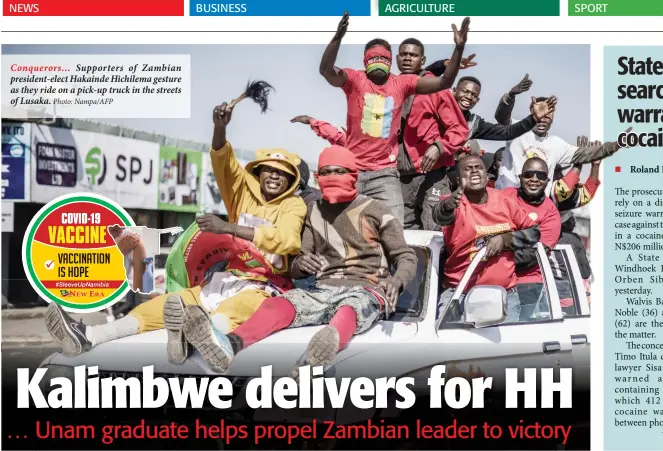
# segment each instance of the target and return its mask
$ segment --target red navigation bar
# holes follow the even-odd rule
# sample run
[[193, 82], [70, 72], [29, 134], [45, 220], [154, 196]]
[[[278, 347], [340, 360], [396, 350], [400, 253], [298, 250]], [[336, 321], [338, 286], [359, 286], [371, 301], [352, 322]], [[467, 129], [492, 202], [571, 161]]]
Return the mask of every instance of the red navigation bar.
[[39, 0], [31, 1], [3, 0], [3, 16], [184, 16], [184, 0]]

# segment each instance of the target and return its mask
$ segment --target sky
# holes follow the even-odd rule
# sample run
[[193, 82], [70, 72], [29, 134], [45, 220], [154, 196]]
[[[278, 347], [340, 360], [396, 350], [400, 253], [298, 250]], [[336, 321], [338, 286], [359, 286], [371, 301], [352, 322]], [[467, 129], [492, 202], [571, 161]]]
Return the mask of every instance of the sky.
[[[306, 126], [288, 122], [293, 116], [304, 114], [341, 126], [345, 126], [346, 100], [343, 90], [329, 86], [317, 70], [325, 45], [246, 45], [2, 45], [2, 54], [190, 54], [192, 69], [191, 119], [99, 119], [95, 121], [206, 143], [210, 141], [213, 128], [211, 112], [215, 105], [231, 100], [241, 94], [249, 80], [262, 79], [276, 87], [269, 99], [270, 111], [261, 115], [258, 106], [248, 101], [242, 102], [235, 110], [228, 131], [228, 138], [237, 149], [248, 149], [281, 147], [297, 153], [307, 161], [316, 162], [318, 154], [327, 144]], [[552, 133], [575, 145], [577, 135], [590, 133], [590, 49], [588, 45], [466, 45], [465, 55], [475, 53], [477, 66], [460, 72], [459, 76], [474, 76], [482, 82], [481, 100], [472, 111], [494, 123], [494, 112], [501, 96], [528, 74], [534, 83], [531, 89], [517, 98], [513, 117], [519, 119], [528, 115], [531, 96], [557, 95], [558, 103]], [[336, 66], [363, 69], [363, 46], [348, 44], [341, 47]], [[428, 45], [425, 50], [429, 63], [451, 56], [453, 45]], [[492, 152], [505, 143], [482, 141], [482, 148]]]

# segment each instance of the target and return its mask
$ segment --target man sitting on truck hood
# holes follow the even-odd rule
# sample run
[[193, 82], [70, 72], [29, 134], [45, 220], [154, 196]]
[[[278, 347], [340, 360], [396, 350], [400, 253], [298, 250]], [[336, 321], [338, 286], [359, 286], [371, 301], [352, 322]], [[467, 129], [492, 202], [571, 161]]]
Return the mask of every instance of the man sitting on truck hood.
[[[547, 163], [542, 159], [536, 157], [528, 159], [524, 164], [522, 172], [519, 177], [520, 181], [520, 188], [507, 188], [503, 191], [505, 195], [510, 196], [518, 200], [518, 205], [527, 212], [531, 219], [538, 221], [539, 225], [540, 237], [539, 241], [543, 244], [547, 254], [555, 247], [560, 237], [561, 223], [560, 215], [553, 201], [546, 194], [546, 187], [549, 183]], [[520, 321], [529, 321], [539, 311], [548, 312], [546, 292], [543, 288], [543, 280], [535, 248], [531, 247], [515, 251], [517, 287], [521, 307]]]
[[[295, 279], [315, 274], [317, 281], [310, 290], [293, 289], [280, 296], [267, 299], [250, 319], [228, 335], [221, 333], [198, 306], [187, 306], [187, 321], [184, 327], [184, 333], [192, 344], [203, 351], [202, 356], [214, 372], [225, 372], [235, 354], [250, 345], [282, 329], [306, 326], [329, 324], [312, 338], [308, 346], [304, 365], [321, 366], [328, 365], [353, 335], [365, 331], [384, 315], [388, 315], [393, 311], [400, 291], [414, 278], [416, 270], [416, 257], [413, 250], [406, 244], [402, 226], [387, 206], [369, 197], [358, 195], [356, 185], [359, 173], [353, 152], [339, 146], [331, 146], [322, 152], [319, 159], [317, 178], [322, 192], [322, 199], [309, 205], [305, 222], [301, 254], [293, 261], [291, 274]], [[396, 268], [393, 276], [389, 273], [390, 264]]]
[[[204, 215], [196, 219], [199, 229], [186, 248], [188, 259], [193, 265], [186, 268], [186, 272], [196, 272], [196, 276], [189, 275], [189, 283], [181, 282], [185, 289], [155, 298], [139, 306], [122, 319], [106, 325], [90, 326], [77, 323], [55, 304], [50, 305], [46, 318], [49, 332], [61, 346], [65, 355], [77, 355], [101, 343], [135, 334], [164, 328], [168, 329], [168, 355], [171, 363], [182, 364], [188, 356], [190, 348], [183, 334], [185, 305], [199, 305], [212, 315], [212, 319], [220, 330], [230, 332], [255, 312], [266, 297], [278, 294], [292, 287], [288, 274], [288, 255], [299, 253], [301, 245], [301, 230], [306, 212], [305, 204], [295, 193], [299, 186], [300, 178], [298, 169], [299, 157], [284, 150], [263, 150], [257, 152], [257, 159], [243, 168], [236, 159], [231, 145], [226, 139], [226, 128], [231, 119], [232, 112], [225, 103], [213, 110], [214, 133], [212, 141], [211, 160], [217, 183], [227, 209], [230, 223], [212, 215]], [[215, 272], [207, 255], [218, 255], [229, 247], [238, 254], [231, 257]], [[207, 272], [211, 277], [197, 277]]]
[[441, 308], [450, 300], [463, 275], [470, 265], [471, 261], [481, 248], [488, 247], [484, 259], [475, 270], [467, 286], [466, 291], [476, 285], [491, 285], [504, 287], [508, 291], [507, 321], [518, 321], [520, 316], [520, 304], [516, 284], [514, 251], [536, 244], [539, 238], [538, 222], [530, 217], [519, 205], [516, 199], [497, 190], [487, 187], [487, 173], [485, 165], [480, 157], [471, 155], [458, 161], [459, 188], [452, 194], [443, 198], [434, 208], [434, 220], [442, 226], [447, 257], [444, 268], [444, 291], [440, 301]]

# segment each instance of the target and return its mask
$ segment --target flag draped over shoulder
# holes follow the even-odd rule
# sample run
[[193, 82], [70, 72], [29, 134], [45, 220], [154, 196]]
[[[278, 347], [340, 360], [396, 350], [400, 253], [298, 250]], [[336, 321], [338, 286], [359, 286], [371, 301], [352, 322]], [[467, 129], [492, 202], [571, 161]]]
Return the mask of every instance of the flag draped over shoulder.
[[253, 243], [227, 234], [217, 234], [200, 231], [197, 223], [193, 222], [191, 226], [177, 239], [166, 262], [166, 286], [167, 292], [173, 292], [200, 285], [214, 272], [221, 271], [228, 271], [242, 278], [267, 282], [282, 290], [292, 289], [292, 282], [286, 277], [275, 274], [271, 265], [265, 261], [263, 256]]

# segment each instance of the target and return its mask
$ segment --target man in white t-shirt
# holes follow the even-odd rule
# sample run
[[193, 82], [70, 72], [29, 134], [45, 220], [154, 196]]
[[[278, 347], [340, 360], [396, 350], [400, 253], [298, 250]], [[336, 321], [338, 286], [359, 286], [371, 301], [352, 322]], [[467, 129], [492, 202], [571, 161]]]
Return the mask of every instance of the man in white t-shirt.
[[[559, 165], [565, 170], [576, 164], [583, 164], [603, 159], [615, 153], [621, 147], [615, 142], [608, 142], [600, 145], [579, 147], [568, 143], [561, 138], [548, 133], [554, 118], [554, 113], [548, 115], [536, 124], [532, 130], [507, 143], [499, 171], [496, 188], [519, 187], [519, 176], [526, 160], [533, 157], [537, 157], [546, 161], [549, 169], [549, 180], [553, 180], [555, 167]], [[495, 114], [496, 121], [503, 125], [511, 123], [511, 115], [515, 102], [515, 97], [509, 93], [502, 97]], [[546, 188], [546, 195], [550, 195], [553, 184], [549, 183]], [[535, 102], [545, 101], [547, 97], [538, 97]]]

